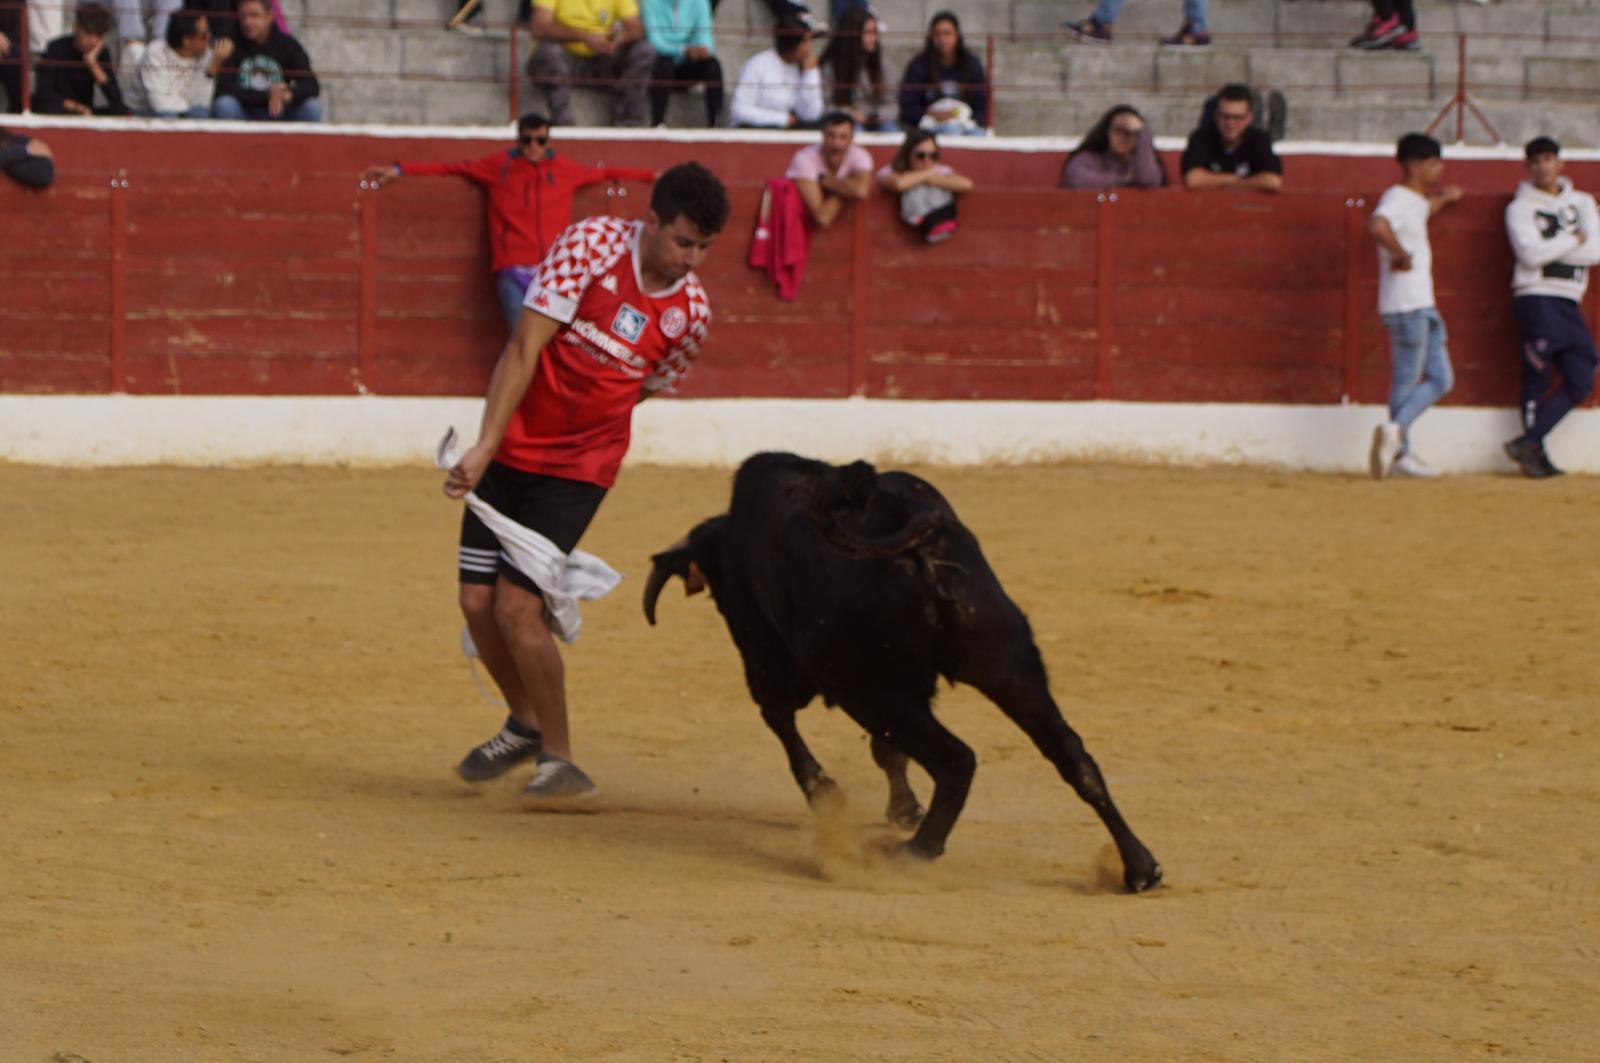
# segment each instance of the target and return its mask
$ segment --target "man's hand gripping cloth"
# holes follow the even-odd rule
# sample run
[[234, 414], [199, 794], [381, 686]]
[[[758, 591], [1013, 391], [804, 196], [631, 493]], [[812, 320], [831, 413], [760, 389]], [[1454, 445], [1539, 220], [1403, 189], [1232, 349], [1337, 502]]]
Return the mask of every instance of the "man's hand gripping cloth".
[[[557, 637], [569, 644], [577, 639], [581, 626], [578, 601], [598, 599], [612, 590], [622, 579], [621, 575], [596, 556], [577, 549], [566, 555], [547, 538], [507, 517], [486, 503], [473, 492], [469, 492], [463, 501], [498, 538], [502, 553], [515, 568], [538, 586], [544, 596], [546, 618]], [[457, 434], [452, 426], [441, 440], [436, 451], [435, 462], [440, 469], [449, 470], [459, 463], [461, 456]]]

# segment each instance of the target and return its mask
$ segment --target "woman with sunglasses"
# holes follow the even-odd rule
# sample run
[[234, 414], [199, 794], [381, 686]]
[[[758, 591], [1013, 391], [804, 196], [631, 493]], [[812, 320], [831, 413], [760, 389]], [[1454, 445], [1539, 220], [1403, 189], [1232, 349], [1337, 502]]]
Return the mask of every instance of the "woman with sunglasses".
[[909, 132], [890, 163], [877, 172], [877, 181], [884, 190], [899, 195], [901, 219], [917, 230], [929, 244], [940, 243], [955, 234], [958, 197], [972, 191], [974, 184], [972, 180], [939, 161], [940, 151], [935, 134], [927, 130], [915, 129]]
[[1155, 151], [1150, 128], [1136, 109], [1122, 103], [1110, 109], [1102, 116], [1069, 155], [1061, 173], [1059, 187], [1066, 188], [1162, 187], [1167, 183], [1167, 175]]

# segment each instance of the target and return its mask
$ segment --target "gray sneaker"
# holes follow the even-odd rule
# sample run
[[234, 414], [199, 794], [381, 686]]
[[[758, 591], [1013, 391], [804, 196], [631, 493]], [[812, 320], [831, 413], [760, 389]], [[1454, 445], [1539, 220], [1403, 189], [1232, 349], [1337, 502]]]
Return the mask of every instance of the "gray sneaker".
[[457, 766], [457, 773], [464, 781], [481, 782], [498, 778], [519, 764], [538, 756], [541, 750], [541, 742], [538, 734], [531, 738], [518, 735], [506, 727], [470, 751]]
[[576, 765], [553, 755], [545, 754], [539, 757], [538, 766], [533, 777], [522, 792], [523, 798], [534, 802], [560, 801], [587, 797], [597, 793], [597, 785]]

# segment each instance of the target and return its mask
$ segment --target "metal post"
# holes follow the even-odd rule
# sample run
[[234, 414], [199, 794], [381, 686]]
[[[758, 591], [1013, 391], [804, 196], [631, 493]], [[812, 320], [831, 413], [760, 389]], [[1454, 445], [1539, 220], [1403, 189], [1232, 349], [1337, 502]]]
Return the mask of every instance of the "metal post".
[[987, 127], [993, 129], [996, 124], [996, 112], [994, 88], [994, 76], [995, 48], [993, 34], [987, 34], [986, 39], [986, 60], [985, 71], [986, 79], [985, 86], [989, 112], [987, 118]]
[[1365, 199], [1347, 197], [1344, 229], [1345, 247], [1345, 265], [1343, 291], [1343, 371], [1340, 401], [1346, 404], [1359, 401], [1361, 349], [1360, 332], [1363, 316], [1357, 300], [1357, 286], [1360, 278], [1361, 258], [1366, 245], [1363, 239]]
[[862, 202], [847, 208], [851, 211], [850, 298], [848, 394], [853, 397], [864, 397], [867, 391], [866, 370], [866, 326], [868, 255], [866, 216], [866, 203]]
[[1097, 195], [1096, 272], [1096, 339], [1094, 396], [1098, 401], [1111, 398], [1110, 360], [1114, 323], [1114, 232], [1113, 205], [1118, 199], [1116, 192], [1103, 192]]
[[129, 184], [125, 171], [119, 171], [111, 178], [109, 199], [110, 283], [109, 325], [110, 329], [110, 360], [107, 391], [114, 393], [127, 392], [127, 294], [126, 271], [127, 241], [127, 191]]
[[15, 46], [20, 49], [20, 90], [23, 98], [20, 102], [20, 111], [24, 114], [31, 113], [31, 54], [29, 12], [27, 4], [19, 0], [20, 12], [20, 20], [19, 41]]
[[375, 382], [375, 365], [377, 345], [377, 319], [376, 296], [378, 208], [378, 184], [362, 181], [358, 190], [357, 207], [359, 218], [358, 335], [358, 357], [356, 391], [366, 395]]

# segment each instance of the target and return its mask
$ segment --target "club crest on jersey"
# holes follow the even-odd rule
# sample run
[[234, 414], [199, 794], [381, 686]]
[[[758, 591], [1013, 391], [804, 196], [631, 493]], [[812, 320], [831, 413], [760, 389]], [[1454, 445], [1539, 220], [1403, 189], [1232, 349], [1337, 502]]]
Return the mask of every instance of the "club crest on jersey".
[[667, 309], [662, 315], [660, 321], [660, 326], [663, 333], [668, 339], [676, 339], [683, 334], [687, 326], [687, 316], [681, 308], [674, 306]]
[[630, 343], [637, 342], [649, 320], [645, 315], [624, 302], [611, 323], [611, 331]]

